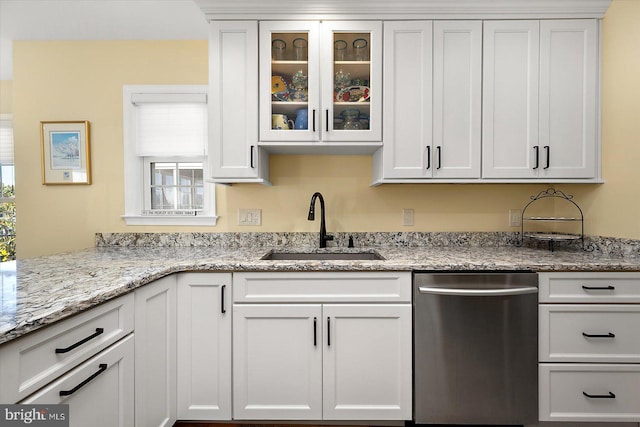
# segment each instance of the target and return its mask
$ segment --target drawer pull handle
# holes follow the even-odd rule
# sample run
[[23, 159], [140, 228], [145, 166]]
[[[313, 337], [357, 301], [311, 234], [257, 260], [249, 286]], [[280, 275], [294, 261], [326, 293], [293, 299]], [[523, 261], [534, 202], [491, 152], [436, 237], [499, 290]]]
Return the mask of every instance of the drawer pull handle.
[[583, 284], [582, 288], [587, 291], [592, 290], [615, 290], [615, 287], [610, 285], [608, 286], [596, 287], [584, 286]]
[[74, 393], [94, 379], [106, 370], [108, 365], [106, 364], [99, 364], [99, 368], [96, 372], [76, 386], [70, 390], [61, 390], [59, 393], [60, 396], [68, 396]]
[[615, 334], [614, 334], [610, 332], [606, 334], [590, 334], [583, 332], [582, 335], [587, 338], [615, 338]]
[[330, 317], [327, 317], [327, 345], [330, 346], [331, 346], [331, 326]]
[[317, 317], [314, 317], [313, 324], [313, 335], [314, 347], [317, 346]]
[[95, 333], [75, 343], [68, 347], [64, 348], [56, 348], [55, 350], [55, 354], [66, 353], [70, 351], [95, 338], [100, 335], [104, 332], [104, 328], [96, 328]]
[[582, 394], [588, 398], [597, 399], [615, 399], [616, 397], [614, 393], [610, 392], [607, 393], [609, 394], [603, 395], [591, 395], [585, 392]]
[[221, 288], [221, 314], [225, 314], [226, 313], [225, 304], [225, 291], [226, 285], [222, 285]]

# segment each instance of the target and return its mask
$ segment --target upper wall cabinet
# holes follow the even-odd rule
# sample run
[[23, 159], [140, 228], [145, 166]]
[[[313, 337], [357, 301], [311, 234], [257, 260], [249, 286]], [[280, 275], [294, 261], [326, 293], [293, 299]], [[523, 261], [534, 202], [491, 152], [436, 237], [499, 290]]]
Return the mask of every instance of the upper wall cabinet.
[[484, 23], [483, 118], [483, 178], [529, 178], [578, 179], [598, 177], [597, 110], [598, 77], [598, 25], [596, 20], [569, 20], [525, 21], [488, 21]]
[[385, 22], [384, 107], [384, 146], [374, 156], [375, 170], [391, 183], [394, 179], [433, 178], [480, 178], [481, 73], [482, 21], [401, 21]]
[[266, 183], [268, 179], [268, 155], [262, 152], [258, 146], [258, 110], [257, 106], [258, 86], [258, 23], [254, 21], [235, 21], [231, 22], [211, 21], [210, 26], [209, 53], [209, 156], [213, 181], [228, 183], [235, 182], [255, 182]]
[[260, 146], [274, 152], [323, 152], [331, 154], [354, 153], [371, 153], [381, 145], [382, 122], [382, 23], [378, 21], [281, 21], [260, 21], [260, 42], [259, 113]]

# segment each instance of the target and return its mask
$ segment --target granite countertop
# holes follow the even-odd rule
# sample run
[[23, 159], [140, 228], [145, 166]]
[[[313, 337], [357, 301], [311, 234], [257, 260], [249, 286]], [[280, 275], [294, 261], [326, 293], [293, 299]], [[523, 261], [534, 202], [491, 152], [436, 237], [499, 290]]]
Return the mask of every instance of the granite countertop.
[[[172, 273], [184, 271], [403, 271], [510, 270], [551, 271], [640, 271], [640, 257], [622, 257], [578, 251], [555, 251], [508, 246], [500, 247], [470, 247], [450, 246], [434, 247], [368, 246], [351, 249], [329, 249], [325, 251], [376, 251], [386, 260], [296, 261], [269, 261], [259, 259], [276, 246], [248, 245], [241, 248], [218, 247], [150, 246], [101, 246], [77, 252], [9, 262], [0, 264], [0, 274], [2, 278], [0, 298], [0, 344], [10, 341], [35, 330], [133, 290], [154, 280]], [[296, 246], [295, 252], [322, 251], [310, 246]]]

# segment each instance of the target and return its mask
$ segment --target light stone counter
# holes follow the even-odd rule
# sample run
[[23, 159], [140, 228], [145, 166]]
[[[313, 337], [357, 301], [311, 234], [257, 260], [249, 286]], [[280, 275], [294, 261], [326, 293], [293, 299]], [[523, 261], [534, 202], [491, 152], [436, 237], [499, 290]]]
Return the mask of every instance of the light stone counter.
[[[279, 234], [277, 239], [243, 235], [233, 238], [228, 233], [224, 244], [218, 242], [213, 246], [197, 246], [193, 240], [182, 241], [183, 246], [177, 246], [175, 237], [158, 238], [156, 234], [151, 241], [124, 235], [97, 235], [97, 248], [77, 252], [23, 260], [0, 264], [1, 285], [0, 290], [0, 344], [6, 342], [128, 292], [168, 274], [185, 271], [393, 271], [424, 270], [428, 271], [491, 270], [570, 271], [640, 271], [640, 256], [620, 256], [619, 244], [613, 255], [604, 253], [600, 245], [595, 252], [571, 251], [550, 251], [543, 249], [521, 248], [495, 242], [509, 239], [490, 232], [490, 242], [473, 234], [458, 234], [446, 244], [440, 239], [421, 237], [420, 242], [431, 241], [429, 246], [416, 246], [415, 235], [395, 233], [382, 237], [368, 233], [353, 233], [357, 242], [367, 244], [353, 249], [331, 248], [325, 251], [377, 251], [386, 260], [366, 261], [268, 261], [259, 259], [271, 249], [284, 248], [300, 252], [317, 251], [310, 243], [317, 238], [317, 233], [302, 233], [294, 239]], [[339, 244], [343, 244], [347, 235], [336, 236]]]

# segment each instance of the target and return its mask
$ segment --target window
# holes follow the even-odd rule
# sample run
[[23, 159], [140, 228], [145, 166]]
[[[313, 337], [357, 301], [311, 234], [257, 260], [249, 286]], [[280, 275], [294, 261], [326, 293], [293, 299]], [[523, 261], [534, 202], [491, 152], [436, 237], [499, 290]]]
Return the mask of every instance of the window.
[[14, 172], [14, 142], [13, 135], [12, 116], [7, 114], [0, 114], [0, 261], [7, 261], [15, 259], [15, 231], [16, 217], [15, 213]]
[[215, 225], [217, 218], [215, 214], [215, 186], [204, 179], [208, 176], [207, 145], [207, 121], [206, 86], [127, 86], [123, 90], [125, 183], [125, 213], [123, 217], [128, 225]]

